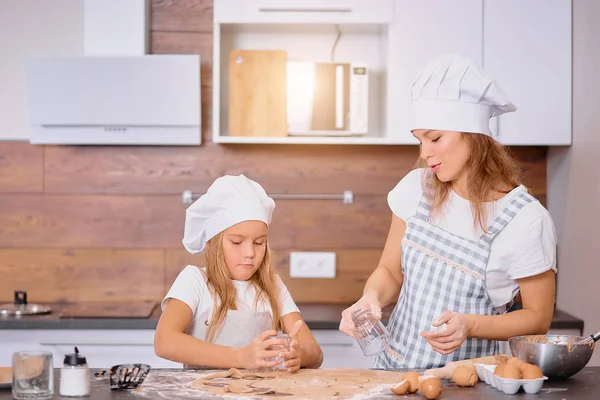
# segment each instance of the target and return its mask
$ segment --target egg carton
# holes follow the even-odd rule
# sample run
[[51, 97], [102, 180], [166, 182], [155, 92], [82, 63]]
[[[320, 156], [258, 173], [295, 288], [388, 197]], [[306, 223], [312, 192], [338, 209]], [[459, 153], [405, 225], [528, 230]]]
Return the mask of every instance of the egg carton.
[[544, 381], [549, 378], [545, 376], [537, 379], [514, 379], [504, 378], [494, 375], [496, 365], [478, 364], [474, 364], [479, 378], [481, 380], [506, 394], [512, 395], [517, 393], [522, 386], [525, 392], [529, 394], [535, 394], [539, 392], [543, 385]]

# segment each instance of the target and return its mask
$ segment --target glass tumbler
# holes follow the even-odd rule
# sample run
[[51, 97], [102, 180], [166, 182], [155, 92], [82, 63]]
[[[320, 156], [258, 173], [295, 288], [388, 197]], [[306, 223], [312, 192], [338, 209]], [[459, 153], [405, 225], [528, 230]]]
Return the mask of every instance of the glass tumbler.
[[[282, 333], [275, 336], [271, 336], [267, 339], [275, 339], [282, 340], [286, 343], [269, 346], [268, 350], [278, 350], [285, 353], [289, 351], [290, 347], [290, 338], [288, 334]], [[282, 370], [284, 371], [288, 369], [283, 364], [286, 360], [282, 357], [277, 356], [275, 357], [267, 358], [266, 361], [271, 361], [280, 360], [280, 363], [272, 367], [273, 371]]]
[[13, 354], [12, 361], [13, 374], [12, 387], [12, 392], [13, 398], [18, 400], [33, 399], [51, 399], [54, 392], [54, 381], [52, 353], [45, 351], [21, 351]]
[[389, 333], [387, 329], [380, 320], [375, 318], [370, 309], [357, 309], [352, 315], [352, 319], [355, 326], [353, 332], [355, 337], [365, 356], [372, 356], [384, 351], [388, 343]]

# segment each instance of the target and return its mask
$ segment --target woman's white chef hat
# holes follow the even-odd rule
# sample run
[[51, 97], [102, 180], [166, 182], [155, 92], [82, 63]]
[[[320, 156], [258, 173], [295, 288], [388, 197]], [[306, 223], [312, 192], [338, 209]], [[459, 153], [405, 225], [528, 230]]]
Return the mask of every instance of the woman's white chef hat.
[[266, 193], [262, 186], [242, 175], [237, 176], [225, 175], [215, 180], [204, 195], [203, 195], [187, 208], [186, 213], [184, 235], [182, 242], [185, 248], [192, 254], [200, 252], [204, 250], [206, 242], [224, 230], [243, 221], [255, 220], [270, 224], [275, 203]]
[[471, 60], [459, 55], [447, 55], [431, 61], [412, 85], [411, 92], [410, 130], [421, 129], [426, 129], [489, 134], [489, 118], [505, 113], [516, 111], [516, 106], [507, 98], [498, 85], [492, 78], [486, 76], [478, 66]]

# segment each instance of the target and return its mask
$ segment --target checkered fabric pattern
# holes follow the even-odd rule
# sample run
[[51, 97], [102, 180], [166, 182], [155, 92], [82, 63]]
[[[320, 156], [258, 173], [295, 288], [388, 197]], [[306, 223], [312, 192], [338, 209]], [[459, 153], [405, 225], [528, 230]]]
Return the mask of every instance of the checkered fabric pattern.
[[409, 368], [414, 369], [424, 369], [440, 367], [452, 361], [481, 357], [497, 353], [498, 345], [496, 341], [474, 338], [467, 339], [459, 349], [448, 355], [443, 355], [433, 351], [430, 345], [419, 334], [422, 330], [429, 331], [434, 318], [448, 309], [463, 314], [476, 314], [495, 315], [499, 313], [488, 296], [485, 285], [485, 275], [491, 244], [494, 238], [512, 219], [522, 207], [535, 199], [521, 186], [517, 190], [513, 198], [478, 241], [469, 240], [444, 230], [429, 222], [430, 202], [425, 194], [422, 198], [415, 216], [408, 219], [406, 232], [402, 244], [402, 269], [404, 276], [404, 282], [399, 299], [388, 324], [390, 338], [387, 350], [377, 357], [374, 367], [389, 369]]

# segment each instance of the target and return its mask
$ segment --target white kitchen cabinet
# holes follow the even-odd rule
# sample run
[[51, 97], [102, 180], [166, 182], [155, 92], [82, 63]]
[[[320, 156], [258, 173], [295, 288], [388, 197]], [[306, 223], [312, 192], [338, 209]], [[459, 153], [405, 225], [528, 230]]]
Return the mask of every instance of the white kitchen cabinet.
[[373, 0], [369, 1], [359, 0], [248, 0], [241, 1], [237, 0], [216, 0], [214, 4], [214, 22], [219, 23], [337, 23], [341, 24], [348, 23], [390, 23], [393, 17], [393, 0]]
[[388, 106], [387, 121], [389, 141], [395, 144], [418, 144], [408, 127], [410, 91], [413, 81], [429, 61], [446, 54], [459, 54], [468, 57], [481, 64], [482, 60], [482, 43], [483, 37], [482, 22], [483, 16], [482, 12], [483, 0], [455, 0], [451, 1], [441, 0], [396, 0], [395, 19], [389, 30], [390, 52], [388, 75]]
[[518, 112], [505, 114], [498, 118], [497, 127], [492, 126], [492, 131], [496, 130], [496, 139], [506, 145], [571, 145], [572, 29], [572, 7], [571, 0], [504, 0], [500, 1], [484, 0], [484, 51], [483, 64], [485, 71], [496, 79], [507, 96], [518, 108]]
[[356, 340], [344, 334], [338, 330], [311, 330], [323, 352], [323, 363], [321, 368], [371, 368], [375, 360], [375, 356], [368, 357], [364, 355]]
[[[408, 129], [410, 86], [425, 65], [434, 58], [453, 53], [469, 57], [482, 66], [488, 74], [497, 79], [509, 98], [520, 108], [518, 112], [504, 115], [491, 121], [492, 130], [499, 141], [507, 145], [571, 145], [571, 0], [377, 0], [369, 2], [358, 0], [252, 0], [241, 2], [234, 0], [215, 0], [213, 62], [213, 142], [218, 143], [344, 144], [374, 144], [391, 145], [418, 144]], [[278, 136], [274, 137], [230, 136], [228, 130], [228, 72], [229, 52], [235, 49], [258, 50], [286, 50], [289, 61], [326, 61], [367, 63], [369, 70], [368, 134], [362, 136]], [[335, 58], [331, 57], [338, 30], [342, 33], [335, 49]]]
[[55, 367], [62, 366], [65, 354], [72, 353], [76, 345], [82, 355], [86, 357], [89, 366], [93, 368], [108, 368], [113, 365], [127, 363], [145, 363], [150, 365], [154, 368], [181, 368], [181, 364], [172, 362], [156, 356], [153, 345], [154, 330], [143, 329], [139, 330], [0, 330], [0, 365], [11, 365], [12, 355], [15, 351], [30, 350], [41, 350], [50, 351], [53, 355], [53, 362]]

